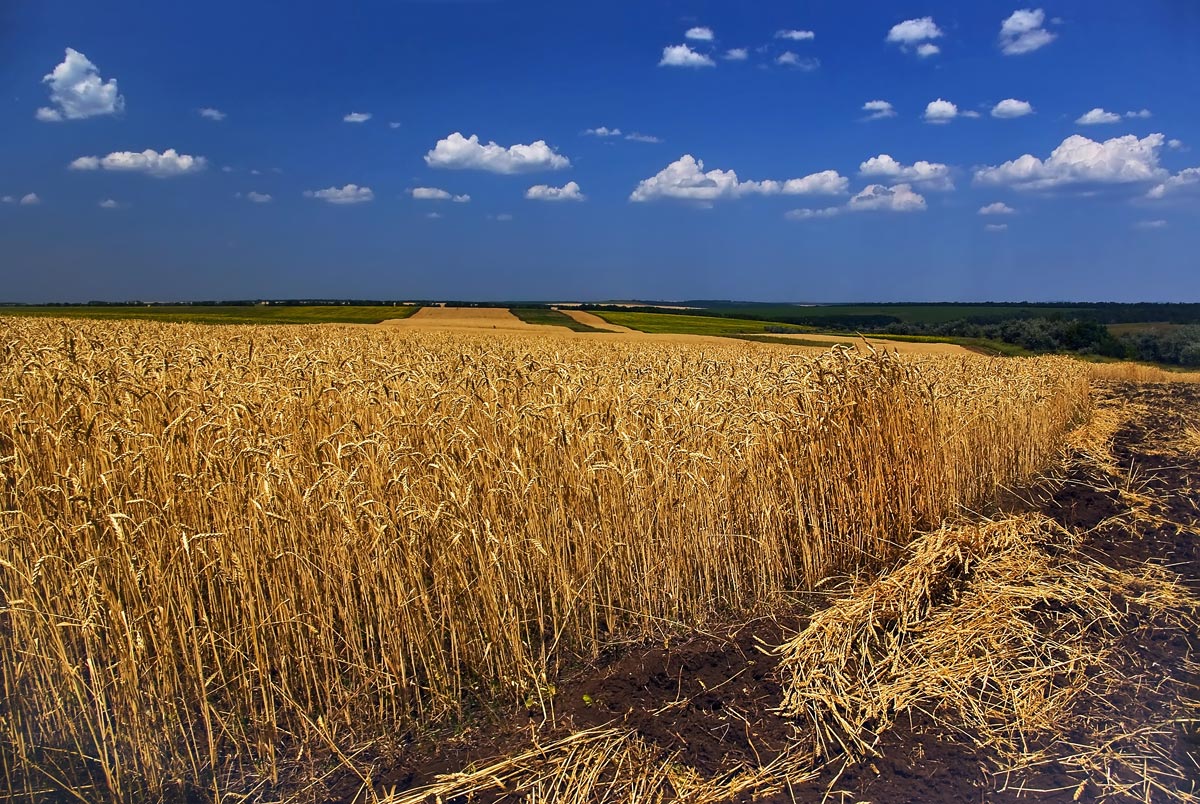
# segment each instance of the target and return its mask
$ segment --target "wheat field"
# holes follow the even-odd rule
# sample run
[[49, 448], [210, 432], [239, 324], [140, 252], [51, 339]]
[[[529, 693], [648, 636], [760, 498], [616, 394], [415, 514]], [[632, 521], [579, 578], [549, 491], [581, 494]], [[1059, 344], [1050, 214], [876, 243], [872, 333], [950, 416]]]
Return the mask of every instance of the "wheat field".
[[129, 801], [198, 791], [216, 797], [279, 786], [305, 762], [355, 767], [359, 755], [398, 732], [451, 721], [473, 707], [547, 702], [558, 668], [618, 644], [767, 609], [839, 570], [880, 560], [911, 537], [1042, 468], [1090, 406], [1087, 368], [1066, 358], [913, 357], [838, 350], [819, 355], [758, 344], [604, 342], [537, 333], [449, 333], [381, 328], [219, 327], [179, 324], [0, 319], [0, 768], [17, 800], [68, 793], [86, 801]]

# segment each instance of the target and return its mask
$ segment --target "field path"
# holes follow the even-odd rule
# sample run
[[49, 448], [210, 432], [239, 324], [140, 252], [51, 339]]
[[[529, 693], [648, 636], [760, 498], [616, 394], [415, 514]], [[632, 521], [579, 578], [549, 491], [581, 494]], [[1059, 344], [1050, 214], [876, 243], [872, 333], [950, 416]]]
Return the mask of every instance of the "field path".
[[592, 313], [581, 310], [568, 308], [553, 308], [578, 322], [606, 332], [630, 333], [636, 331], [629, 328], [611, 323]]
[[781, 338], [802, 342], [806, 341], [826, 343], [832, 341], [843, 342], [862, 348], [864, 341], [877, 348], [884, 348], [904, 354], [938, 354], [959, 355], [972, 354], [971, 350], [957, 344], [932, 342], [933, 343], [903, 341], [869, 336], [865, 338], [855, 336], [812, 333], [814, 334], [801, 333], [803, 334], [771, 334], [772, 338]]

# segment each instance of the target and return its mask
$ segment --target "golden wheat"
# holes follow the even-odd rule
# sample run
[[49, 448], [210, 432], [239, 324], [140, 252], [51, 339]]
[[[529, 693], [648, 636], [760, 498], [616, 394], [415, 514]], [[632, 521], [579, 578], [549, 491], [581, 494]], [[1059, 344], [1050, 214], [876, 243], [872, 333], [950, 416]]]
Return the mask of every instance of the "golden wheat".
[[912, 358], [838, 350], [813, 358], [769, 346], [606, 343], [525, 334], [477, 335], [338, 328], [238, 327], [0, 319], [0, 768], [15, 795], [72, 790], [87, 800], [122, 800], [197, 787], [207, 795], [268, 789], [296, 764], [321, 755], [348, 766], [380, 736], [459, 714], [465, 704], [544, 697], [561, 662], [594, 656], [608, 644], [767, 608], [837, 570], [886, 557], [912, 534], [1038, 470], [1090, 406], [1086, 367], [1067, 359]]

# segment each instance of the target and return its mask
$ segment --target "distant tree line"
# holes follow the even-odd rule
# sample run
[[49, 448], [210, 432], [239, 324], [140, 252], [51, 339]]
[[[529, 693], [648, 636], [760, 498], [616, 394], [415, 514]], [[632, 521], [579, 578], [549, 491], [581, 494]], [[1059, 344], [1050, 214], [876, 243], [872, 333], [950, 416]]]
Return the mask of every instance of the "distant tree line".
[[1063, 317], [1011, 319], [997, 323], [977, 323], [967, 319], [935, 324], [899, 323], [883, 327], [879, 331], [894, 334], [916, 334], [991, 339], [1017, 345], [1032, 352], [1068, 352], [1187, 366], [1200, 366], [1200, 325], [1180, 325], [1158, 328], [1150, 327], [1132, 332], [1114, 335], [1106, 325], [1093, 320]]

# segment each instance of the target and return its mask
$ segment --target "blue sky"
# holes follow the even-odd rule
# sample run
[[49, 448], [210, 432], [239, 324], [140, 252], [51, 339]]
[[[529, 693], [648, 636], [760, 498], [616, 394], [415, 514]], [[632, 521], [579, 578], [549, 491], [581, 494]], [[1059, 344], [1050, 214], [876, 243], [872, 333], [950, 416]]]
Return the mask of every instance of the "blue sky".
[[713, 298], [807, 301], [906, 300], [1200, 300], [1200, 7], [1189, 0], [1020, 4], [1009, 2], [636, 2], [599, 4], [495, 2], [86, 3], [46, 0], [0, 4], [0, 301], [333, 297], [510, 299]]

